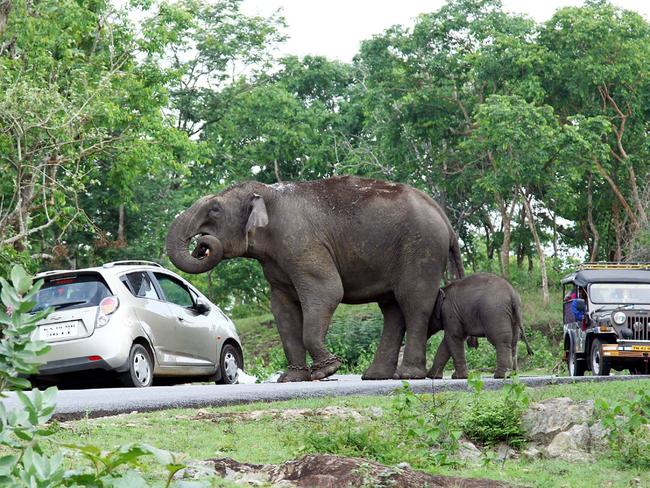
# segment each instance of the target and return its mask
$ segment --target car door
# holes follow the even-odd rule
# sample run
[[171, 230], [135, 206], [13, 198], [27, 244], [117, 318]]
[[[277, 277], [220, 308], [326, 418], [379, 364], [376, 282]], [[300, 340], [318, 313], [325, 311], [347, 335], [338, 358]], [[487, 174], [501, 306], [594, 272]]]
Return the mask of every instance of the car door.
[[175, 358], [178, 354], [178, 346], [176, 339], [178, 333], [176, 319], [169, 306], [159, 293], [155, 286], [149, 273], [145, 271], [135, 271], [122, 276], [121, 280], [129, 290], [136, 297], [135, 304], [135, 314], [150, 335], [158, 364], [165, 366], [176, 364]]
[[177, 332], [175, 340], [178, 346], [179, 355], [178, 364], [184, 364], [190, 366], [213, 366], [216, 347], [216, 340], [214, 330], [210, 320], [207, 316], [199, 314], [194, 310], [195, 297], [188, 287], [180, 280], [170, 275], [163, 273], [153, 273], [177, 324]]

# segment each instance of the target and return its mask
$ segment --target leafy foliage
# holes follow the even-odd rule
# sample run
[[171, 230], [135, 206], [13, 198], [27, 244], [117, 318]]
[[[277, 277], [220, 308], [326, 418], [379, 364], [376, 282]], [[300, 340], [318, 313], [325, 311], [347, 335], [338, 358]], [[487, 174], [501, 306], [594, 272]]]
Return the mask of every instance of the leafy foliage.
[[596, 408], [603, 425], [609, 432], [608, 437], [612, 453], [621, 463], [626, 465], [630, 464], [641, 469], [648, 469], [650, 465], [650, 427], [650, 394], [642, 389], [634, 394], [633, 398], [616, 401], [610, 401], [604, 398], [597, 398], [596, 403]]
[[521, 423], [522, 415], [528, 405], [529, 399], [524, 386], [516, 376], [504, 385], [503, 396], [495, 400], [487, 401], [481, 399], [479, 395], [483, 387], [483, 383], [478, 376], [474, 375], [468, 379], [468, 384], [474, 391], [474, 399], [463, 420], [463, 432], [471, 439], [484, 445], [493, 445], [504, 442], [513, 447], [520, 447], [525, 444], [524, 432]]

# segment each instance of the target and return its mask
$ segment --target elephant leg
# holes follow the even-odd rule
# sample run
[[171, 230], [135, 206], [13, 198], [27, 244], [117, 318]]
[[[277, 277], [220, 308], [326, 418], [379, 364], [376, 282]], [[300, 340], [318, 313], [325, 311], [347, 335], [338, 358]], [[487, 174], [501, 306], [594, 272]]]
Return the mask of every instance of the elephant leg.
[[311, 380], [319, 380], [334, 374], [341, 365], [341, 361], [328, 351], [325, 345], [325, 337], [330, 325], [331, 318], [336, 308], [343, 298], [343, 286], [338, 272], [332, 263], [331, 267], [326, 265], [326, 258], [324, 257], [318, 262], [322, 265], [309, 276], [302, 275], [296, 282], [296, 287], [299, 295], [303, 313], [303, 323], [302, 334], [303, 342], [313, 361], [311, 369]]
[[389, 379], [393, 378], [397, 365], [399, 355], [399, 351], [405, 332], [405, 324], [404, 317], [396, 301], [385, 304], [379, 304], [384, 317], [384, 324], [381, 338], [373, 362], [363, 375], [361, 379], [368, 380], [372, 380]]
[[496, 356], [497, 366], [494, 375], [495, 378], [504, 378], [509, 370], [513, 370], [513, 360], [512, 337], [510, 334], [502, 334], [495, 337], [488, 337], [489, 342], [496, 348]]
[[310, 381], [310, 371], [306, 364], [306, 350], [303, 343], [302, 332], [302, 312], [299, 303], [285, 293], [277, 289], [272, 289], [271, 294], [271, 308], [277, 324], [277, 327], [288, 363], [288, 370], [278, 380], [278, 382]]
[[401, 363], [397, 369], [394, 378], [399, 379], [421, 379], [426, 377], [426, 345], [428, 338], [429, 321], [435, 304], [438, 290], [423, 285], [410, 278], [410, 283], [402, 288], [396, 298], [404, 316], [406, 327], [406, 340], [403, 358]]
[[431, 369], [428, 371], [427, 376], [428, 378], [437, 379], [441, 379], [443, 376], [444, 369], [447, 363], [451, 356], [446, 342], [443, 337], [443, 340], [440, 344], [435, 355]]
[[444, 341], [453, 360], [454, 366], [454, 372], [452, 375], [452, 379], [465, 379], [468, 375], [465, 353], [465, 337], [461, 336], [452, 336], [452, 334], [445, 332], [445, 337]]

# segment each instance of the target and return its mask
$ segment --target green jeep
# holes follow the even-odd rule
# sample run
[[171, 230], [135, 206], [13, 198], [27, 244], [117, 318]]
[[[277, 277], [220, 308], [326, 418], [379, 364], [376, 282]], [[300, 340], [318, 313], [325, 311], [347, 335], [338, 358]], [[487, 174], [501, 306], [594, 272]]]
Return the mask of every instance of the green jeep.
[[581, 376], [589, 369], [593, 375], [607, 376], [612, 369], [619, 371], [626, 369], [632, 374], [648, 374], [650, 354], [650, 263], [585, 263], [562, 280], [564, 301], [564, 350], [570, 376]]

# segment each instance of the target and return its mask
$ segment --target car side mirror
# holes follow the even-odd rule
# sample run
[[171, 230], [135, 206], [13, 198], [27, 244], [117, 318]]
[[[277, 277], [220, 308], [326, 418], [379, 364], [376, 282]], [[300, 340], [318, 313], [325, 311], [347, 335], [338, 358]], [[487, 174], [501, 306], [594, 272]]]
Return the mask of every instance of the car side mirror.
[[210, 310], [210, 306], [201, 300], [197, 300], [195, 304], [194, 309], [198, 314], [202, 315], [206, 315]]
[[577, 298], [576, 300], [575, 298], [576, 305], [576, 309], [581, 312], [587, 311], [586, 310], [586, 303], [584, 299]]

